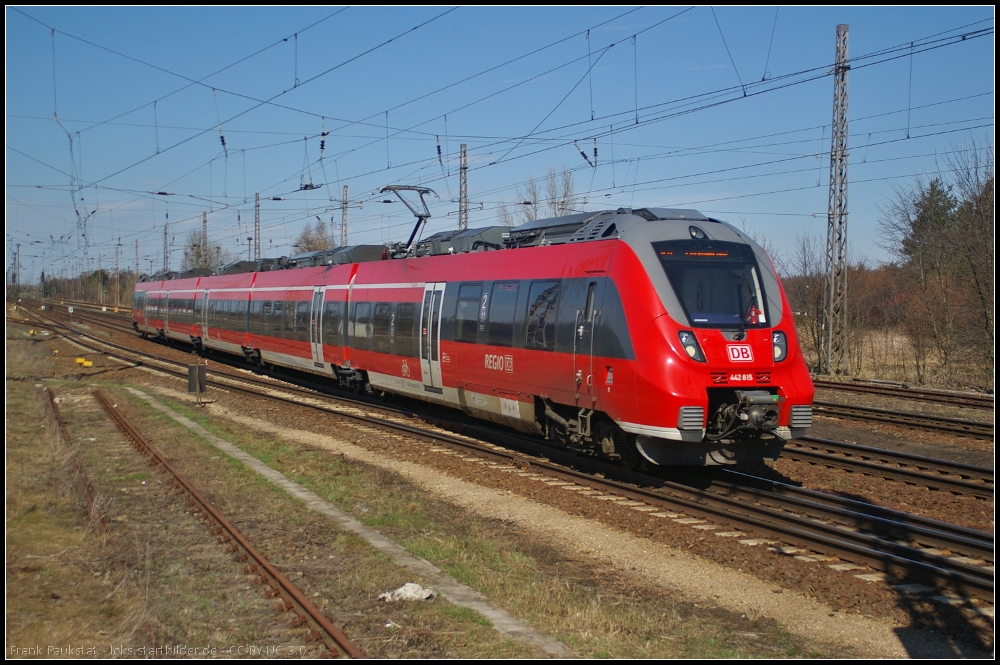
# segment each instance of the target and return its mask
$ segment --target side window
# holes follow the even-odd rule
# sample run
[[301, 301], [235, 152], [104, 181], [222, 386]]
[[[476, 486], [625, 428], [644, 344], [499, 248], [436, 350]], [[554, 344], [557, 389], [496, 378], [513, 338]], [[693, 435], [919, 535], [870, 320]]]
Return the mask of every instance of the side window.
[[345, 304], [341, 302], [324, 302], [323, 327], [323, 339], [325, 344], [339, 346], [344, 346], [343, 331], [343, 312]]
[[599, 312], [595, 317], [595, 342], [594, 351], [595, 355], [616, 358], [635, 359], [635, 354], [631, 342], [627, 320], [622, 302], [617, 288], [613, 281], [607, 280]]
[[525, 348], [544, 350], [555, 350], [555, 330], [557, 301], [560, 287], [560, 282], [534, 282], [530, 285], [525, 335]]
[[456, 308], [454, 340], [458, 341], [475, 343], [477, 339], [478, 321], [482, 295], [482, 284], [466, 284], [460, 287]]
[[373, 350], [379, 352], [388, 353], [390, 348], [390, 331], [392, 320], [392, 308], [390, 303], [377, 303], [374, 308], [373, 325]]
[[413, 344], [413, 336], [415, 312], [415, 303], [402, 303], [397, 306], [395, 330], [396, 330], [396, 343], [395, 347], [397, 355], [409, 357], [414, 357]]
[[238, 318], [236, 329], [241, 332], [245, 332], [247, 329], [247, 311], [248, 303], [245, 299], [238, 302], [237, 316]]
[[358, 303], [355, 308], [354, 332], [351, 347], [364, 350], [369, 350], [371, 303]]
[[269, 336], [273, 334], [272, 311], [272, 301], [263, 301], [261, 304], [261, 326], [260, 331], [262, 335], [267, 335]]
[[518, 290], [518, 282], [500, 282], [493, 285], [489, 308], [488, 325], [488, 343], [492, 345], [505, 346], [513, 346], [513, 328]]
[[296, 339], [303, 341], [308, 341], [309, 337], [310, 311], [311, 301], [300, 301], [296, 303]]
[[293, 301], [285, 301], [284, 306], [284, 320], [283, 324], [284, 332], [284, 337], [288, 339], [295, 339], [296, 337], [295, 321], [296, 311], [296, 303]]
[[335, 346], [345, 346], [344, 341], [344, 311], [347, 307], [347, 302], [329, 302], [322, 306], [326, 309], [323, 313], [323, 342], [326, 344], [331, 344]]
[[253, 301], [250, 303], [249, 316], [249, 329], [251, 333], [260, 334], [262, 331], [261, 323], [262, 301]]
[[274, 301], [273, 305], [271, 318], [272, 326], [271, 330], [274, 337], [284, 337], [284, 328], [283, 324], [284, 320], [284, 303], [281, 301]]

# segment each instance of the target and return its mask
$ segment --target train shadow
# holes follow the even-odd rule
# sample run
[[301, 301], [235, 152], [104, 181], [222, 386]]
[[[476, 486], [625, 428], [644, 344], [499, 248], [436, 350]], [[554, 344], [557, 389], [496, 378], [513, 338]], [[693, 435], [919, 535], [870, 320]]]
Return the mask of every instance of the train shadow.
[[[940, 562], [939, 556], [918, 550], [908, 553], [906, 562], [885, 552], [881, 562], [869, 565], [883, 571], [888, 578], [884, 581], [875, 581], [870, 584], [887, 585], [894, 607], [897, 621], [906, 625], [895, 628], [894, 632], [909, 656], [915, 658], [992, 658], [995, 647], [992, 586], [985, 595], [983, 585], [965, 577], [963, 573], [935, 569]], [[974, 600], [988, 594], [989, 600]]]
[[895, 600], [896, 608], [906, 614], [909, 625], [893, 630], [910, 658], [991, 658], [995, 648], [992, 618], [965, 616], [970, 610], [964, 611], [920, 595], [897, 592]]
[[[778, 511], [800, 512], [808, 519], [826, 523], [827, 539], [817, 539], [790, 527], [780, 537], [786, 543], [822, 556], [815, 564], [823, 569], [818, 586], [827, 589], [820, 594], [834, 609], [850, 614], [889, 616], [900, 623], [895, 633], [909, 657], [934, 658], [990, 658], [994, 649], [993, 602], [993, 534], [928, 520], [883, 507], [858, 494], [818, 492], [802, 488], [800, 484], [783, 482], [781, 474], [748, 474], [745, 469], [708, 469], [663, 469], [654, 475], [660, 480], [737, 497], [750, 488], [767, 493], [754, 499]], [[804, 501], [797, 507], [783, 507], [782, 498], [795, 496]], [[843, 510], [834, 519], [825, 510], [835, 506]], [[823, 556], [836, 558], [833, 562], [823, 561]]]

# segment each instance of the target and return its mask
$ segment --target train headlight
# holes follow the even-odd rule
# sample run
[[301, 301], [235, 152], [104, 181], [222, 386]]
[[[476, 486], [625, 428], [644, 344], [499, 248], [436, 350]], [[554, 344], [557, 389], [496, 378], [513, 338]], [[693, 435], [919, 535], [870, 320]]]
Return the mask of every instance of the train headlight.
[[681, 344], [687, 354], [693, 359], [699, 362], [706, 362], [705, 358], [697, 342], [695, 335], [690, 331], [680, 331], [678, 334]]
[[787, 338], [784, 332], [775, 330], [772, 334], [774, 361], [777, 362], [784, 360], [787, 355]]

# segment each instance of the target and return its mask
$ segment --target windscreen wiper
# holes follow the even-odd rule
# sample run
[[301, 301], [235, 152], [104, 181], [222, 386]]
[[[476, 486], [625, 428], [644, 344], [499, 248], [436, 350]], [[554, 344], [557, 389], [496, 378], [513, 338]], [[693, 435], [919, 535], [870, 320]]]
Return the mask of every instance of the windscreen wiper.
[[747, 320], [756, 310], [756, 295], [752, 294], [751, 296], [749, 305], [746, 311], [741, 315], [739, 327], [733, 339], [736, 341], [744, 340], [746, 333], [746, 326]]

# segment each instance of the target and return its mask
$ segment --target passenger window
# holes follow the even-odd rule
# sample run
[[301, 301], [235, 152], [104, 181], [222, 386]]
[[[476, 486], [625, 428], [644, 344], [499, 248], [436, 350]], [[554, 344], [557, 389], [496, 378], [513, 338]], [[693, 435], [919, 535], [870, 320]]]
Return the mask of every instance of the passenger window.
[[390, 329], [392, 317], [391, 305], [388, 303], [379, 303], [375, 305], [373, 321], [373, 335], [374, 351], [385, 353], [389, 353]]
[[555, 350], [555, 335], [556, 309], [560, 282], [535, 282], [530, 285], [525, 337], [525, 347], [542, 350]]
[[285, 332], [284, 337], [288, 339], [296, 339], [295, 325], [296, 305], [295, 301], [286, 301], [284, 304], [284, 318], [283, 327]]
[[274, 301], [273, 306], [271, 319], [272, 325], [272, 333], [274, 337], [283, 337], [284, 303], [281, 301]]
[[512, 346], [513, 340], [513, 329], [515, 310], [519, 284], [515, 282], [502, 282], [493, 284], [488, 321], [488, 344], [502, 346]]
[[271, 335], [272, 331], [272, 324], [271, 320], [272, 314], [272, 301], [263, 301], [261, 304], [261, 319], [259, 331], [262, 335]]
[[415, 303], [402, 303], [397, 305], [396, 320], [396, 355], [410, 357], [414, 357], [413, 346], [413, 334], [415, 310]]
[[310, 301], [299, 301], [296, 305], [296, 339], [303, 341], [308, 341], [309, 337], [310, 309], [311, 304]]
[[477, 338], [477, 324], [482, 293], [482, 285], [476, 284], [467, 284], [460, 287], [456, 308], [455, 327], [455, 340], [458, 341], [475, 343]]
[[253, 301], [250, 305], [250, 331], [257, 334], [261, 333], [261, 321], [262, 301]]
[[363, 350], [368, 350], [369, 348], [371, 303], [357, 303], [355, 311], [355, 316], [354, 333], [352, 343], [352, 347]]
[[343, 326], [342, 328], [344, 303], [336, 302], [328, 302], [324, 304], [323, 329], [324, 327], [323, 339], [324, 343], [330, 345], [343, 346]]

